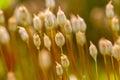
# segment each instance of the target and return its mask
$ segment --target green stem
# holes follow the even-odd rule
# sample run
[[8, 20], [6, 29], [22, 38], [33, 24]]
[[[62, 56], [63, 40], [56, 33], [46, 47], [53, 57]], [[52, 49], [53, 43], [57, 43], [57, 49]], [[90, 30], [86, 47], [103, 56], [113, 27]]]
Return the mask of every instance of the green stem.
[[97, 60], [95, 60], [95, 64], [96, 74], [97, 80], [99, 79], [98, 75], [98, 71]]
[[38, 70], [39, 66], [37, 62], [38, 62], [37, 58], [38, 59], [33, 50], [32, 49], [31, 45], [30, 47], [30, 43], [29, 39], [26, 43], [31, 56], [33, 61], [34, 66], [35, 70], [34, 68], [35, 73], [34, 71], [36, 78], [36, 79], [40, 79], [40, 76], [38, 71], [39, 69]]
[[60, 48], [61, 52], [61, 54], [63, 54], [63, 50], [61, 46]]
[[86, 41], [85, 45], [86, 57], [86, 64], [88, 73], [90, 80], [93, 80], [94, 78], [91, 70], [90, 63], [90, 58], [89, 54], [88, 50], [89, 52], [87, 43]]
[[104, 55], [103, 54], [104, 60], [104, 62], [105, 66], [108, 79], [109, 80], [110, 80], [110, 76], [107, 64], [106, 56]]
[[77, 63], [76, 59], [76, 55], [74, 53], [74, 49], [72, 37], [72, 34], [66, 34], [66, 42], [68, 53], [69, 53], [68, 56], [71, 63], [71, 66], [70, 64], [72, 72], [76, 75], [77, 75], [78, 78], [80, 78], [79, 73], [78, 65], [75, 63]]
[[114, 79], [116, 80], [116, 77], [114, 65], [113, 57], [111, 55], [111, 59], [112, 67], [114, 75]]
[[65, 71], [66, 75], [66, 79], [64, 80], [69, 80], [68, 68], [66, 68]]
[[58, 61], [59, 61], [59, 60], [56, 47], [54, 39], [54, 32], [52, 28], [51, 30], [51, 34], [52, 46], [52, 52], [55, 59], [53, 60]]

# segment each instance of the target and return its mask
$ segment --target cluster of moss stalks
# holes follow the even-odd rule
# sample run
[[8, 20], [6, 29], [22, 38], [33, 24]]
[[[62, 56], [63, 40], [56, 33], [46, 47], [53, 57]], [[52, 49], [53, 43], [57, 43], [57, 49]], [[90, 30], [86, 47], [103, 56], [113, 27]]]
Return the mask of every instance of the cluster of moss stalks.
[[[92, 41], [87, 41], [86, 36], [86, 32], [87, 26], [83, 18], [82, 18], [78, 15], [76, 15], [72, 14], [68, 20], [66, 16], [60, 7], [59, 6], [58, 11], [56, 15], [54, 13], [55, 4], [54, 0], [46, 0], [46, 6], [47, 8], [43, 11], [41, 11], [37, 14], [33, 14], [33, 16], [30, 14], [26, 7], [22, 5], [16, 8], [14, 12], [13, 16], [8, 19], [8, 23], [5, 23], [5, 20], [4, 15], [2, 10], [0, 10], [0, 59], [3, 63], [5, 76], [0, 78], [2, 80], [120, 80], [120, 38], [118, 34], [119, 30], [119, 21], [117, 16], [115, 15], [114, 11], [114, 7], [111, 0], [106, 6], [106, 17], [107, 17], [109, 21], [108, 23], [112, 32], [114, 42], [113, 43], [109, 40], [102, 38], [100, 39], [98, 44], [100, 53], [103, 57], [105, 69], [103, 72], [100, 68], [100, 71], [97, 65], [97, 60], [98, 50]], [[90, 60], [90, 56], [94, 61], [95, 62], [94, 66], [95, 70], [91, 68], [92, 64]], [[114, 62], [118, 62], [117, 66], [115, 66]], [[88, 42], [90, 42], [90, 46], [88, 46]], [[104, 74], [105, 75], [101, 78], [102, 77], [100, 76]]]

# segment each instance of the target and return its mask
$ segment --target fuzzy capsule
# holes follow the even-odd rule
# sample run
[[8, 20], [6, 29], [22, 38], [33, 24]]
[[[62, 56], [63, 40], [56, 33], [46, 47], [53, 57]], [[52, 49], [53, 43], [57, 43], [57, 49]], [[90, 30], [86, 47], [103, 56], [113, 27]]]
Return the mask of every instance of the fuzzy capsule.
[[46, 7], [52, 9], [56, 8], [55, 7], [55, 0], [45, 0], [46, 2]]
[[86, 40], [85, 33], [79, 31], [79, 32], [76, 33], [76, 37], [77, 43], [81, 45], [82, 47], [86, 42]]
[[57, 21], [58, 25], [63, 26], [64, 26], [67, 20], [67, 19], [64, 13], [59, 6], [59, 9], [57, 13]]
[[80, 31], [80, 19], [76, 19], [78, 18], [74, 15], [71, 15], [71, 19], [70, 19], [72, 27], [73, 32], [75, 33], [79, 31]]
[[41, 42], [40, 38], [38, 34], [34, 34], [33, 37], [33, 42], [34, 44], [37, 48], [39, 50], [41, 43]]
[[9, 42], [10, 41], [10, 37], [8, 32], [7, 31], [5, 27], [1, 26], [0, 27], [0, 42], [1, 44], [5, 44]]
[[63, 54], [62, 53], [61, 59], [61, 63], [64, 68], [68, 68], [70, 65], [70, 63], [67, 56]]
[[106, 47], [106, 53], [111, 56], [112, 54], [112, 46], [113, 46], [111, 41], [107, 40], [106, 41], [106, 45], [107, 49]]
[[45, 19], [44, 17], [45, 23], [46, 30], [47, 29], [51, 29], [55, 26], [54, 23], [55, 25], [54, 19], [54, 15], [48, 8], [45, 13]]
[[44, 35], [44, 45], [49, 51], [51, 47], [51, 41], [49, 37], [45, 34]]
[[57, 62], [56, 61], [57, 66], [56, 64], [56, 72], [58, 76], [62, 76], [63, 74], [63, 69], [61, 65]]
[[20, 6], [15, 9], [14, 16], [16, 19], [18, 24], [21, 24], [26, 25], [31, 24], [32, 19], [30, 14], [26, 7], [22, 5], [23, 6]]
[[106, 5], [106, 14], [107, 18], [113, 18], [114, 16], [114, 6], [112, 4], [112, 0]]
[[18, 27], [19, 29], [19, 31], [18, 31], [23, 41], [27, 41], [29, 38], [29, 36], [26, 30], [24, 30], [26, 29], [22, 27]]
[[9, 31], [15, 32], [17, 29], [17, 22], [15, 18], [14, 17], [10, 17], [12, 18], [9, 18], [8, 23], [8, 27]]
[[25, 19], [27, 15], [27, 11], [28, 12], [26, 7], [24, 6], [20, 6], [18, 9], [19, 13], [20, 12], [19, 14], [21, 15], [18, 16], [22, 18]]
[[106, 39], [101, 39], [99, 42], [99, 49], [101, 54], [104, 55], [111, 55], [112, 49], [112, 45], [111, 41], [110, 41]]
[[119, 36], [115, 43], [116, 44], [120, 46], [120, 36]]
[[78, 14], [77, 18], [78, 16], [78, 21], [80, 24], [80, 30], [81, 32], [85, 32], [87, 27], [86, 28], [86, 24], [84, 20], [83, 21], [83, 17], [82, 19]]
[[112, 48], [112, 55], [115, 59], [119, 61], [120, 59], [120, 46], [118, 44], [114, 44], [114, 46]]
[[51, 56], [49, 52], [50, 51], [48, 51], [44, 49], [39, 52], [38, 60], [40, 67], [44, 70], [48, 70], [50, 68], [51, 64]]
[[40, 18], [38, 16], [34, 15], [33, 21], [33, 25], [34, 29], [38, 31], [42, 29], [42, 22]]
[[54, 28], [57, 28], [58, 26], [57, 19], [55, 15], [53, 13], [54, 23]]
[[8, 72], [7, 75], [7, 80], [17, 80], [15, 74], [12, 72]]
[[118, 32], [119, 31], [119, 27], [120, 27], [118, 18], [116, 16], [112, 18], [112, 26], [111, 26], [113, 31]]
[[57, 46], [62, 47], [65, 43], [65, 39], [62, 33], [60, 32], [58, 32], [55, 36], [55, 41], [57, 45]]
[[96, 47], [91, 41], [90, 44], [89, 50], [90, 54], [93, 58], [96, 62], [96, 60], [98, 52]]
[[5, 22], [5, 20], [4, 15], [2, 10], [0, 10], [0, 23], [2, 26]]
[[72, 33], [72, 29], [71, 24], [69, 20], [67, 20], [65, 26], [64, 24], [64, 29], [66, 33], [67, 34]]
[[76, 76], [73, 74], [69, 76], [69, 80], [78, 80]]

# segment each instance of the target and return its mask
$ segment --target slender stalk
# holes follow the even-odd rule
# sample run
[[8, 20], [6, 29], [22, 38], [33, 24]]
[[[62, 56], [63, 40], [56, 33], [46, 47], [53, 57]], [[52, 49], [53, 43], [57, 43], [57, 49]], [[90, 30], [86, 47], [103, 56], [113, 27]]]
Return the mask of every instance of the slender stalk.
[[[118, 36], [118, 32], [113, 31], [112, 28], [112, 19], [109, 19], [110, 29], [112, 33], [112, 37], [114, 42], [117, 40]], [[114, 63], [112, 55], [111, 57], [112, 67], [114, 75], [114, 79], [116, 80], [116, 76], [114, 68]]]
[[55, 49], [56, 44], [55, 46], [54, 36], [54, 32], [52, 28], [51, 30], [51, 34], [52, 46], [53, 56], [54, 54], [55, 61], [60, 61], [58, 57], [56, 47]]
[[85, 74], [85, 61], [82, 51], [81, 47], [82, 48], [78, 43], [77, 45], [79, 56], [80, 61], [82, 69], [81, 68], [82, 72], [82, 76], [86, 75]]
[[112, 68], [114, 75], [114, 79], [116, 80], [116, 74], [115, 73], [114, 62], [112, 55], [111, 58]]
[[59, 80], [63, 80], [61, 75], [60, 77], [59, 75]]
[[68, 36], [66, 33], [66, 41], [67, 49], [69, 54], [68, 55], [70, 56], [68, 56], [70, 60], [71, 64], [71, 68], [74, 74], [75, 73], [79, 78], [79, 72], [78, 65], [75, 63], [77, 63], [75, 54], [74, 53], [73, 43], [72, 38], [72, 34], [68, 34]]
[[63, 50], [61, 46], [60, 48], [61, 52], [61, 54], [63, 54]]
[[23, 67], [24, 67], [21, 62], [18, 52], [18, 51], [17, 47], [18, 49], [17, 45], [16, 40], [15, 32], [10, 32], [11, 38], [11, 42], [13, 54], [14, 54], [16, 63], [19, 63], [20, 65], [20, 67], [22, 71], [22, 79], [25, 80], [25, 78], [26, 80], [24, 71]]
[[[117, 40], [118, 36], [118, 32], [113, 31], [112, 28], [112, 19], [109, 19], [110, 29], [112, 33], [112, 37], [114, 42]], [[112, 67], [114, 75], [114, 79], [116, 80], [116, 76], [114, 68], [114, 63], [112, 55], [111, 57]]]
[[85, 44], [86, 57], [86, 64], [88, 73], [90, 80], [93, 80], [94, 79], [92, 73], [90, 66], [90, 57], [89, 59], [90, 56], [89, 55], [87, 41]]
[[65, 78], [66, 76], [65, 80], [69, 80], [68, 68], [66, 68], [65, 71]]
[[13, 71], [14, 69], [14, 55], [13, 55], [11, 50], [10, 45], [9, 43], [5, 44], [4, 44], [2, 48], [3, 49], [3, 53], [6, 53], [6, 58], [9, 58], [6, 60], [8, 60], [7, 64], [8, 63], [7, 67], [8, 65], [8, 71]]
[[[33, 60], [33, 63], [34, 63], [34, 68], [35, 68], [35, 75], [36, 75], [36, 77], [38, 80], [40, 79], [40, 76], [37, 69], [40, 69], [38, 67], [39, 67], [37, 62], [38, 62], [38, 59], [34, 52], [33, 52], [32, 48], [30, 46], [29, 40], [26, 42], [27, 44], [28, 49], [30, 52], [31, 53], [31, 56]], [[37, 68], [37, 69], [36, 69]]]
[[50, 80], [49, 78], [49, 74], [48, 76], [47, 71], [44, 71], [44, 76], [45, 80]]
[[103, 55], [104, 59], [104, 62], [107, 75], [108, 79], [109, 80], [110, 80], [110, 76], [107, 64], [106, 55]]
[[13, 68], [14, 65], [11, 52], [9, 45], [10, 44], [6, 44], [5, 47], [8, 53], [9, 58], [10, 62], [10, 70], [8, 71], [13, 71], [14, 67]]
[[83, 68], [82, 72], [82, 76], [85, 76], [85, 68], [86, 64], [85, 66], [86, 62], [85, 61], [84, 50], [82, 46], [79, 46], [78, 50], [79, 49], [78, 51], [81, 50], [80, 52], [82, 53], [79, 53], [79, 57], [80, 55], [81, 57], [80, 56], [82, 63], [82, 70]]
[[113, 41], [115, 41], [116, 40], [114, 34], [114, 33], [111, 26], [112, 24], [112, 19], [109, 19], [110, 31], [111, 29]]
[[6, 59], [1, 48], [0, 47], [0, 52], [3, 62], [4, 62], [6, 71], [8, 72], [7, 60]]
[[97, 60], [95, 60], [95, 63], [96, 75], [97, 80], [99, 80], [98, 73], [98, 71]]
[[[51, 49], [52, 53], [53, 61], [58, 61], [59, 63], [60, 60], [57, 53], [58, 53], [57, 49], [56, 48], [54, 37], [54, 30], [52, 28], [50, 32], [51, 36], [50, 34], [52, 43]], [[56, 64], [54, 62], [52, 66], [53, 70], [53, 75], [55, 80], [57, 79], [56, 74], [55, 66]]]
[[112, 33], [112, 37], [114, 42], [117, 40], [118, 36], [118, 32], [113, 31], [112, 28], [112, 19], [109, 19], [110, 29]]
[[[43, 35], [41, 30], [38, 31], [41, 41], [41, 43], [40, 47], [43, 47], [44, 43], [43, 45]], [[39, 47], [39, 49], [40, 49], [40, 48]]]
[[120, 60], [118, 61], [119, 73], [119, 80], [120, 78]]

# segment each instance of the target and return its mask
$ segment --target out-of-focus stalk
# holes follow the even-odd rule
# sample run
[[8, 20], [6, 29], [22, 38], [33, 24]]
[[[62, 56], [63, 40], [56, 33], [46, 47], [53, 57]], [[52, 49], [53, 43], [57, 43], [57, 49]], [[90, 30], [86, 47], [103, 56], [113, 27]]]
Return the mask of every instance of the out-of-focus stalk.
[[109, 67], [108, 67], [106, 55], [111, 55], [112, 49], [112, 44], [109, 40], [102, 38], [104, 39], [100, 39], [99, 44], [100, 53], [103, 55], [105, 67], [108, 79], [109, 80], [110, 80], [110, 76]]
[[73, 48], [74, 44], [73, 46], [73, 40], [72, 29], [71, 24], [69, 20], [67, 20], [65, 25], [64, 26], [65, 36], [66, 34], [65, 38], [66, 36], [66, 44], [68, 52], [68, 56], [70, 60], [71, 64], [70, 67], [71, 65], [72, 71], [77, 77], [81, 77], [79, 76], [79, 72], [78, 65], [75, 63], [77, 63], [76, 59], [76, 55], [74, 53], [74, 46]]
[[90, 40], [90, 45], [89, 50], [90, 54], [94, 60], [95, 62], [96, 75], [97, 80], [99, 79], [98, 74], [97, 59], [97, 56], [98, 52], [96, 47]]

